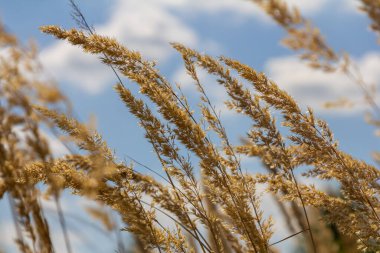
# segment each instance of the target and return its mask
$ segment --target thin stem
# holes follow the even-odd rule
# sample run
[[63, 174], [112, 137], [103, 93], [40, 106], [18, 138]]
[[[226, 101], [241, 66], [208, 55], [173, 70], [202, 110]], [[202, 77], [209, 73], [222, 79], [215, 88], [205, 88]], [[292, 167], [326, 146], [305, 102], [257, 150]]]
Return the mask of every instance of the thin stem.
[[130, 156], [126, 154], [125, 156], [129, 159], [133, 161], [135, 163], [141, 166], [150, 171], [162, 179], [166, 182], [170, 184], [169, 180], [167, 179], [163, 176], [154, 170], [150, 168], [146, 165], [142, 163]]
[[17, 219], [17, 215], [15, 209], [15, 204], [12, 196], [11, 196], [9, 192], [7, 195], [9, 204], [11, 211], [12, 218], [16, 232], [17, 237], [19, 242], [21, 243], [22, 247], [24, 247], [24, 241], [21, 229], [18, 223]]
[[304, 232], [309, 231], [309, 229], [305, 229], [305, 230], [300, 231], [291, 235], [280, 240], [269, 245], [270, 246], [272, 246], [282, 242], [291, 238], [295, 236]]
[[304, 202], [304, 201], [301, 194], [296, 178], [294, 174], [293, 169], [291, 169], [291, 174], [296, 186], [297, 192], [298, 195], [301, 201], [303, 210], [306, 220], [308, 228], [309, 233], [311, 240], [313, 248], [313, 251], [316, 253], [317, 251], [316, 246], [310, 224], [308, 216]]
[[357, 84], [364, 94], [365, 97], [367, 101], [377, 115], [378, 119], [380, 119], [380, 108], [375, 101], [374, 96], [368, 89], [368, 85], [363, 79], [363, 77], [360, 71], [360, 70], [356, 64], [349, 61], [350, 64], [355, 72], [355, 73], [348, 68], [344, 70], [343, 71], [349, 79], [350, 79], [355, 83]]
[[66, 249], [68, 253], [72, 253], [72, 249], [68, 233], [66, 222], [64, 216], [64, 215], [59, 198], [57, 194], [55, 194], [54, 197], [55, 202], [57, 209], [57, 211], [59, 218], [60, 225], [64, 236], [64, 238]]
[[142, 203], [143, 201], [137, 197], [135, 193], [133, 193], [136, 200], [139, 204], [141, 208], [142, 214], [146, 217], [144, 218], [148, 221], [148, 225], [151, 231], [152, 236], [155, 242], [156, 246], [157, 247], [159, 252], [162, 253], [160, 245], [159, 246], [158, 241], [152, 225], [152, 224], [148, 218], [148, 217], [144, 208], [142, 205]]
[[[196, 238], [194, 234], [184, 225], [179, 221], [172, 217], [172, 216], [161, 209], [156, 207], [152, 207], [156, 210], [169, 218], [177, 224], [192, 236], [195, 238]], [[150, 206], [152, 205], [142, 200], [140, 200], [140, 202], [148, 206]], [[208, 247], [204, 244], [203, 245], [204, 247]], [[158, 222], [157, 220], [154, 221]], [[212, 252], [211, 249], [210, 252]], [[201, 243], [203, 243], [202, 241]]]

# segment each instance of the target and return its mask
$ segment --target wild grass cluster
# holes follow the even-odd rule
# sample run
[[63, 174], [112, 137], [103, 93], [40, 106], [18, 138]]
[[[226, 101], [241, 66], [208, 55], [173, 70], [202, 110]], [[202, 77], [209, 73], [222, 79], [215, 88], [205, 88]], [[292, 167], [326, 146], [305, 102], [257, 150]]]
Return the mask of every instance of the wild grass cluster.
[[[116, 213], [123, 223], [122, 233], [130, 233], [136, 244], [125, 247], [122, 243], [114, 246], [117, 252], [148, 252], [257, 253], [286, 251], [280, 244], [287, 240], [298, 240], [302, 252], [380, 252], [380, 169], [342, 151], [327, 123], [316, 117], [311, 108], [303, 108], [285, 91], [266, 75], [239, 61], [224, 56], [213, 57], [177, 43], [171, 44], [181, 57], [188, 74], [199, 92], [200, 101], [198, 109], [190, 107], [186, 97], [179, 88], [168, 81], [160, 72], [155, 62], [145, 59], [141, 53], [131, 50], [114, 39], [97, 34], [88, 24], [77, 6], [71, 1], [80, 28], [69, 29], [48, 25], [40, 28], [42, 32], [81, 48], [87, 53], [97, 55], [105, 65], [111, 67], [115, 74], [115, 91], [126, 108], [138, 121], [162, 168], [148, 168], [149, 174], [141, 174], [130, 164], [121, 160], [95, 129], [74, 117], [68, 99], [48, 80], [39, 78], [41, 72], [34, 45], [24, 47], [4, 29], [0, 28], [0, 46], [5, 53], [0, 58], [0, 200], [9, 202], [16, 234], [15, 243], [21, 253], [75, 252], [72, 247], [60, 200], [63, 191], [94, 201]], [[256, 4], [288, 32], [282, 43], [298, 53], [306, 65], [327, 72], [342, 72], [358, 87], [372, 112], [369, 123], [379, 126], [380, 114], [374, 94], [348, 53], [337, 53], [325, 41], [320, 31], [295, 8], [290, 8], [281, 0], [250, 0]], [[251, 120], [251, 127], [246, 131], [244, 140], [238, 145], [233, 145], [219, 114], [209, 97], [199, 75], [201, 69], [214, 77], [230, 98], [225, 102], [229, 109]], [[291, 234], [277, 242], [271, 238], [277, 227], [262, 205], [262, 188], [274, 198]], [[41, 201], [44, 197], [52, 199], [56, 205], [66, 249], [55, 248]], [[361, 0], [361, 8], [371, 20], [371, 27], [377, 34], [380, 30], [380, 0]], [[55, 158], [47, 140], [45, 131], [50, 131], [58, 136], [63, 133], [66, 137], [62, 141], [71, 153], [67, 155]], [[254, 157], [261, 160], [260, 172], [248, 172], [241, 164], [241, 156]], [[102, 209], [92, 209], [88, 211], [104, 223], [109, 231], [120, 230]], [[339, 192], [328, 192], [311, 184], [309, 177], [339, 185]], [[139, 95], [122, 82], [124, 77], [138, 85]], [[164, 216], [171, 221], [170, 226], [159, 219]]]

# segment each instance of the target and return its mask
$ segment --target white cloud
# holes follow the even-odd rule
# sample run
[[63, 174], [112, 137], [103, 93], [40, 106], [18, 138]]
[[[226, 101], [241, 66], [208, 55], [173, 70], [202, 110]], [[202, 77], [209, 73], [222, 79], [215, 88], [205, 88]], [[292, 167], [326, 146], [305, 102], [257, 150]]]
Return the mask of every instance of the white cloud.
[[1, 224], [0, 229], [0, 236], [1, 234], [0, 243], [0, 250], [5, 249], [7, 253], [8, 252], [16, 252], [17, 250], [17, 248], [15, 242], [16, 237], [17, 239], [15, 228], [13, 222], [9, 221], [1, 220], [3, 221], [0, 221]]
[[101, 63], [95, 56], [84, 53], [80, 48], [70, 45], [63, 41], [59, 41], [47, 48], [40, 53], [40, 59], [46, 70], [55, 78], [60, 81], [74, 85], [86, 92], [90, 94], [97, 94], [110, 84], [113, 79], [112, 72], [109, 71], [106, 66]]
[[62, 141], [61, 141], [56, 137], [50, 134], [44, 133], [46, 132], [41, 132], [41, 133], [46, 139], [53, 155], [55, 157], [61, 157], [65, 155], [69, 154], [69, 150], [65, 147]]
[[287, 3], [289, 7], [294, 6], [298, 7], [303, 14], [314, 14], [321, 10], [327, 4], [327, 0], [301, 0], [303, 1], [297, 0], [285, 0]]
[[[44, 137], [45, 138], [54, 157], [60, 157], [69, 153], [69, 152], [62, 142], [56, 137], [51, 134], [44, 131], [45, 130], [40, 130], [40, 135]], [[31, 135], [30, 131], [26, 131], [22, 129], [24, 128], [20, 126], [15, 126], [13, 129], [14, 133], [17, 135], [20, 140], [19, 145], [23, 148], [25, 148], [27, 143], [27, 137]]]
[[[197, 11], [202, 12], [212, 13], [229, 12], [234, 14], [238, 14], [239, 16], [244, 15], [244, 17], [250, 16], [258, 19], [262, 21], [268, 21], [267, 15], [252, 1], [242, 0], [237, 1], [235, 0], [210, 0], [206, 1], [202, 0], [159, 0], [155, 2], [159, 2], [172, 7], [179, 7], [188, 11], [190, 8]], [[295, 6], [299, 8], [302, 13], [309, 14], [313, 14], [319, 11], [327, 4], [328, 0], [285, 0], [289, 7]]]
[[345, 11], [352, 13], [360, 13], [360, 12], [358, 8], [360, 5], [360, 1], [358, 0], [340, 0], [341, 3], [342, 1], [342, 5]]
[[[182, 65], [176, 70], [174, 72], [171, 79], [172, 79], [172, 83], [176, 83], [180, 84], [181, 88], [185, 89], [186, 90], [196, 90], [196, 87], [195, 82], [187, 72], [185, 68], [181, 62]], [[206, 72], [201, 69], [197, 69], [197, 74], [199, 79], [203, 79], [208, 77], [208, 76], [207, 72]]]
[[[310, 106], [317, 111], [324, 112], [332, 112], [333, 110], [324, 108], [323, 105], [325, 102], [332, 101], [343, 98], [358, 102], [358, 105], [353, 108], [348, 108], [347, 112], [358, 111], [368, 107], [363, 100], [363, 96], [358, 86], [341, 73], [327, 73], [309, 68], [306, 64], [294, 56], [269, 59], [266, 65], [266, 73], [269, 78], [274, 81], [283, 89], [288, 92], [302, 105], [306, 105]], [[380, 74], [377, 69], [380, 64], [380, 54], [372, 52], [365, 55], [356, 61], [360, 68], [366, 82], [377, 84], [380, 82]], [[339, 109], [339, 112], [343, 112], [343, 109]]]
[[203, 13], [202, 12], [210, 14], [227, 13], [233, 14], [234, 18], [243, 18], [252, 17], [257, 19], [263, 21], [267, 22], [269, 19], [265, 13], [255, 4], [249, 1], [221, 0], [210, 0], [206, 1], [200, 0], [181, 0], [181, 5], [182, 11], [185, 11], [189, 16], [189, 10], [192, 10]]
[[179, 17], [171, 13], [166, 4], [168, 0], [160, 1], [148, 0], [144, 1], [138, 0], [129, 0], [127, 1], [119, 1], [115, 7], [110, 19], [106, 24], [101, 26], [97, 29], [100, 34], [105, 34], [113, 36], [128, 45], [128, 47], [143, 52], [144, 56], [151, 58], [157, 58], [161, 61], [166, 59], [168, 55], [173, 52], [168, 42], [175, 41], [185, 43], [190, 46], [196, 45], [198, 41], [198, 37], [192, 28], [183, 23]]
[[[184, 22], [184, 15], [193, 19], [201, 17], [206, 14], [214, 14], [229, 13], [231, 18], [235, 20], [244, 20], [249, 17], [265, 22], [273, 22], [259, 7], [250, 1], [222, 0], [144, 0], [117, 0], [107, 22], [96, 26], [98, 33], [114, 37], [130, 48], [143, 52], [144, 57], [157, 60], [161, 63], [165, 62], [174, 52], [168, 43], [174, 41], [183, 43], [190, 47], [202, 47], [202, 49], [220, 49], [219, 43], [206, 39], [200, 39], [195, 29]], [[46, 69], [57, 79], [64, 83], [68, 83], [77, 87], [89, 94], [98, 94], [112, 85], [115, 79], [111, 71], [94, 57], [81, 52], [79, 48], [69, 45], [65, 42], [60, 41], [55, 43], [41, 52], [41, 60]], [[287, 0], [290, 4], [295, 4], [306, 13], [315, 13], [321, 9], [327, 0], [305, 0], [301, 1]]]

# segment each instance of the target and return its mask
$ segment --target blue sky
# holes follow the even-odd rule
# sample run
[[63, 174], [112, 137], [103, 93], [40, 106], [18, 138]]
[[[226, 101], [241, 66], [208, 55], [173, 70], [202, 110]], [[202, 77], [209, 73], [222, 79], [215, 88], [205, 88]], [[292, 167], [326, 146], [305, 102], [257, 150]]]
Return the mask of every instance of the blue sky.
[[[308, 68], [296, 58], [295, 54], [282, 46], [279, 41], [286, 34], [259, 9], [247, 1], [227, 0], [101, 0], [97, 1], [83, 0], [78, 2], [88, 20], [100, 34], [115, 37], [126, 46], [140, 51], [149, 59], [157, 60], [159, 69], [170, 81], [181, 83], [185, 92], [190, 98], [196, 97], [194, 89], [186, 76], [179, 55], [170, 47], [169, 42], [175, 41], [213, 55], [225, 55], [242, 61], [265, 73], [298, 100], [303, 106], [310, 105], [316, 110], [317, 115], [325, 119], [333, 130], [341, 148], [356, 157], [372, 163], [371, 152], [378, 149], [379, 139], [374, 137], [374, 128], [364, 122], [364, 112], [368, 109], [361, 103], [354, 108], [346, 109], [326, 110], [320, 105], [324, 102], [346, 97], [355, 101], [362, 99], [359, 89], [344, 76], [337, 74], [325, 74]], [[143, 139], [143, 132], [119, 100], [112, 88], [116, 80], [109, 68], [99, 63], [96, 57], [86, 55], [76, 48], [39, 32], [38, 26], [54, 24], [67, 28], [76, 27], [75, 23], [70, 16], [70, 9], [67, 1], [49, 0], [1, 0], [0, 5], [0, 16], [7, 29], [18, 36], [25, 43], [32, 38], [40, 47], [40, 58], [49, 76], [53, 77], [73, 102], [76, 113], [83, 119], [88, 120], [92, 113], [96, 116], [99, 131], [121, 159], [127, 154], [151, 166], [159, 166], [148, 143]], [[369, 21], [367, 17], [355, 9], [356, 0], [286, 0], [290, 4], [294, 4], [319, 27], [330, 45], [339, 52], [347, 51], [356, 59], [364, 75], [370, 82], [378, 84], [380, 80], [380, 53], [375, 34], [368, 29]], [[208, 77], [202, 75], [214, 102], [222, 112], [222, 117], [232, 140], [237, 143], [248, 129], [249, 122], [226, 111], [221, 103], [226, 97], [222, 90]], [[4, 221], [8, 215], [0, 211], [0, 224]], [[66, 203], [77, 203], [76, 198], [65, 198]], [[57, 153], [65, 151], [55, 141]], [[282, 231], [275, 236], [279, 239], [286, 232]], [[247, 166], [252, 166], [252, 162], [246, 161]], [[126, 81], [128, 85], [137, 86]]]

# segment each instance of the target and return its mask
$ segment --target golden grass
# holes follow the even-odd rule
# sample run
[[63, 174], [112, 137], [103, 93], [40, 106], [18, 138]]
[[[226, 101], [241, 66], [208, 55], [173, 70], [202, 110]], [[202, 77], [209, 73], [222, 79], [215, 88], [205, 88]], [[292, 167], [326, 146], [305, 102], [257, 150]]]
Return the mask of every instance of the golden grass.
[[[73, 194], [96, 201], [116, 212], [124, 223], [124, 229], [134, 235], [136, 242], [135, 252], [276, 252], [281, 250], [281, 242], [297, 235], [303, 237], [305, 250], [309, 252], [349, 252], [355, 247], [364, 252], [380, 252], [379, 184], [380, 172], [378, 168], [356, 159], [341, 150], [326, 122], [316, 117], [310, 107], [305, 113], [290, 95], [264, 74], [236, 60], [225, 57], [216, 58], [196, 51], [178, 43], [172, 43], [173, 48], [181, 55], [186, 69], [199, 91], [201, 101], [199, 114], [195, 114], [179, 91], [161, 75], [154, 62], [145, 60], [142, 55], [123, 46], [114, 39], [96, 34], [87, 24], [76, 5], [72, 2], [77, 17], [86, 31], [76, 29], [66, 30], [56, 26], [41, 26], [41, 31], [80, 47], [87, 53], [98, 55], [104, 63], [112, 67], [119, 81], [115, 86], [115, 90], [130, 113], [137, 118], [162, 167], [163, 176], [149, 168], [161, 178], [138, 173], [133, 166], [120, 161], [99, 133], [72, 117], [67, 99], [53, 85], [26, 77], [21, 66], [31, 74], [39, 74], [34, 50], [22, 48], [14, 37], [0, 29], [0, 45], [10, 51], [10, 59], [0, 59], [0, 198], [7, 196], [12, 210], [17, 237], [16, 242], [21, 252], [55, 252], [50, 230], [40, 202], [42, 195], [37, 185], [42, 182], [47, 186], [43, 196], [53, 198], [57, 206], [68, 253], [72, 252], [64, 215], [60, 205], [60, 193], [66, 189], [71, 189]], [[368, 87], [348, 56], [338, 54], [329, 47], [318, 30], [295, 9], [290, 9], [280, 0], [263, 1], [251, 0], [261, 7], [289, 33], [283, 44], [301, 53], [301, 58], [307, 61], [311, 67], [327, 71], [343, 71], [361, 88], [369, 104], [376, 111], [375, 97], [368, 95]], [[199, 68], [215, 76], [230, 98], [226, 103], [230, 109], [250, 119], [252, 124], [243, 143], [237, 147], [232, 144], [221, 120], [198, 77]], [[263, 185], [275, 199], [293, 234], [275, 243], [271, 238], [275, 228], [262, 205], [262, 199], [256, 188]], [[68, 137], [66, 145], [74, 144], [84, 152], [54, 157], [40, 129], [42, 123], [52, 129], [58, 126]], [[340, 186], [339, 196], [321, 190], [303, 181], [300, 177], [336, 181]], [[260, 158], [265, 173], [245, 173], [239, 159], [241, 155]], [[373, 21], [372, 28], [378, 32], [378, 1], [363, 1], [361, 7]], [[102, 209], [87, 209], [95, 220], [100, 220], [110, 232], [119, 229]], [[122, 83], [119, 74], [131, 80], [138, 85], [140, 93], [151, 102], [153, 106], [141, 99]], [[176, 226], [168, 226], [158, 219], [158, 213], [169, 217]], [[309, 169], [301, 175], [295, 175], [298, 169], [305, 166]], [[25, 140], [21, 139], [18, 128], [29, 137]], [[209, 138], [209, 132], [215, 133], [217, 140]], [[127, 252], [119, 244], [118, 252]], [[197, 157], [194, 165], [189, 157]]]

